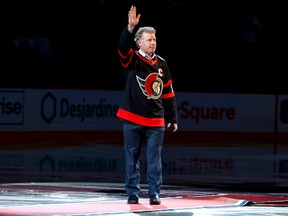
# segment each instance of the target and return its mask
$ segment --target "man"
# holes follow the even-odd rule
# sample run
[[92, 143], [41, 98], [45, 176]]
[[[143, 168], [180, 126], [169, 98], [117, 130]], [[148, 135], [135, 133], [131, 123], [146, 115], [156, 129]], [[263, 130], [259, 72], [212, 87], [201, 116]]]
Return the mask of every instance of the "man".
[[[152, 27], [138, 27], [141, 14], [137, 15], [135, 6], [131, 6], [128, 16], [128, 25], [123, 30], [119, 40], [118, 50], [121, 64], [126, 74], [126, 85], [122, 104], [117, 112], [116, 116], [123, 121], [123, 129], [125, 160], [125, 187], [128, 197], [128, 204], [135, 204], [139, 203], [140, 185], [140, 164], [141, 144], [144, 139], [147, 145], [146, 160], [147, 158], [147, 177], [149, 201], [151, 205], [158, 205], [161, 203], [160, 198], [160, 189], [162, 185], [162, 162], [161, 158], [163, 139], [164, 141], [165, 124], [175, 132], [178, 128], [177, 108], [175, 96], [172, 86], [171, 74], [165, 60], [155, 53], [156, 47], [156, 30]], [[132, 50], [132, 45], [135, 41], [139, 51]]]

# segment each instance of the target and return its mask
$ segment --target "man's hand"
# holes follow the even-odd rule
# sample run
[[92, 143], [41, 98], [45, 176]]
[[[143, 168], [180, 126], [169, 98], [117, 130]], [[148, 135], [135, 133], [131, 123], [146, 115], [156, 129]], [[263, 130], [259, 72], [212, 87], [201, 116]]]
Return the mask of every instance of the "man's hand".
[[141, 15], [142, 14], [138, 14], [137, 16], [136, 6], [134, 6], [132, 5], [128, 13], [128, 30], [131, 31], [134, 29], [134, 28], [138, 23], [140, 19]]
[[173, 131], [174, 132], [176, 132], [178, 129], [178, 125], [177, 124], [173, 124], [169, 123], [168, 122], [167, 127]]

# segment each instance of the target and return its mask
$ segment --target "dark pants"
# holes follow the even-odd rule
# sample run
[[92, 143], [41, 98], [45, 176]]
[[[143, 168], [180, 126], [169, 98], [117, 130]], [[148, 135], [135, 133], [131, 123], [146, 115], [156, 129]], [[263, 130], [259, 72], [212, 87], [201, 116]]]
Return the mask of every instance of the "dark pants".
[[160, 189], [162, 185], [162, 161], [161, 156], [162, 152], [162, 148], [164, 137], [165, 127], [147, 127], [136, 124], [130, 122], [124, 121], [123, 126], [124, 143], [125, 157], [125, 188], [129, 197], [134, 194], [138, 195], [141, 189], [140, 186], [140, 168], [141, 146], [143, 140], [146, 140], [146, 144], [147, 174], [147, 181], [149, 188], [148, 192], [150, 197], [156, 195], [160, 195]]

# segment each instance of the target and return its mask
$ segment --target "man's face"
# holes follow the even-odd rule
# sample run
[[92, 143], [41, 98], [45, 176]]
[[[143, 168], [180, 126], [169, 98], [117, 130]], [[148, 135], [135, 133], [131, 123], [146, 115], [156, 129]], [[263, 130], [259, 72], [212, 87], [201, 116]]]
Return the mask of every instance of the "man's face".
[[155, 34], [151, 33], [148, 33], [144, 32], [142, 36], [138, 41], [139, 48], [145, 53], [149, 56], [151, 57], [155, 52], [156, 48], [156, 38]]

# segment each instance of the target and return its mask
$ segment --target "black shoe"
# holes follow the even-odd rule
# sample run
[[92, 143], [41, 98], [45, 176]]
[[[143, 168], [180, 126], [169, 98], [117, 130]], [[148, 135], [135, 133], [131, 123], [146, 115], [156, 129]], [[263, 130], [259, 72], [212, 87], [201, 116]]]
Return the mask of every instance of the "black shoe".
[[161, 203], [160, 199], [158, 195], [157, 195], [150, 197], [150, 198], [149, 202], [150, 200], [150, 205], [159, 205]]
[[139, 197], [136, 195], [133, 195], [129, 196], [127, 203], [130, 204], [138, 204], [139, 202]]

